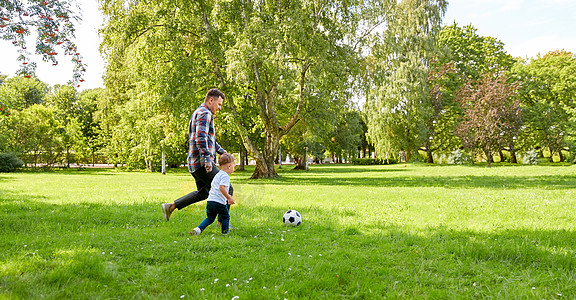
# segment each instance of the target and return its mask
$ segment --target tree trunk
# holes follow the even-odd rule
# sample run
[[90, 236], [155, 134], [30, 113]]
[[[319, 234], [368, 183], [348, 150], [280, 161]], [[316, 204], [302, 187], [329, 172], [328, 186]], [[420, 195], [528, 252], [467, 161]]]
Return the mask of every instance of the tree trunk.
[[70, 167], [70, 148], [68, 147], [66, 147], [66, 163], [68, 170]]
[[427, 142], [425, 146], [426, 146], [427, 162], [428, 163], [432, 164], [434, 163], [433, 154], [430, 146], [430, 142]]
[[485, 148], [484, 152], [486, 156], [487, 163], [487, 167], [490, 168], [491, 168], [491, 164], [493, 161], [492, 152], [490, 150], [486, 149]]
[[[267, 178], [272, 178], [278, 176], [274, 167], [274, 160], [278, 152], [280, 138], [284, 135], [288, 134], [291, 129], [300, 119], [300, 113], [304, 104], [304, 85], [307, 71], [311, 65], [308, 58], [301, 67], [299, 84], [300, 88], [299, 95], [299, 100], [295, 111], [291, 118], [284, 126], [280, 127], [276, 116], [275, 105], [277, 90], [277, 86], [273, 83], [267, 86], [261, 80], [259, 71], [260, 65], [254, 62], [251, 67], [254, 72], [255, 80], [255, 87], [254, 87], [256, 102], [260, 107], [259, 115], [264, 124], [266, 137], [263, 150], [261, 152], [250, 138], [247, 130], [242, 118], [238, 114], [235, 104], [232, 100], [228, 101], [230, 106], [244, 145], [249, 153], [253, 155], [256, 160], [256, 168], [250, 179]], [[215, 62], [215, 69], [221, 81], [221, 85], [224, 85], [224, 78], [219, 71], [219, 67]]]
[[516, 164], [518, 163], [517, 160], [516, 154], [514, 148], [512, 147], [510, 147], [510, 150], [509, 150], [511, 158], [510, 161], [511, 163]]
[[282, 167], [282, 153], [280, 148], [278, 151], [278, 169], [281, 169]]
[[243, 146], [240, 150], [240, 154], [239, 161], [240, 159], [238, 170], [240, 171], [244, 171], [245, 169], [245, 163], [246, 151]]
[[166, 175], [166, 170], [165, 155], [164, 150], [162, 150], [161, 165], [161, 173], [162, 175]]
[[308, 147], [305, 147], [304, 158], [304, 169], [305, 171], [309, 171], [308, 156]]
[[265, 142], [264, 149], [257, 158], [257, 166], [254, 172], [251, 177], [251, 179], [266, 178], [273, 178], [278, 176], [276, 171], [274, 167], [275, 166], [274, 161], [279, 149], [280, 133], [278, 129], [274, 130], [267, 130]]
[[564, 156], [562, 153], [562, 149], [559, 149], [558, 152], [559, 158], [559, 162], [563, 162], [565, 161]]

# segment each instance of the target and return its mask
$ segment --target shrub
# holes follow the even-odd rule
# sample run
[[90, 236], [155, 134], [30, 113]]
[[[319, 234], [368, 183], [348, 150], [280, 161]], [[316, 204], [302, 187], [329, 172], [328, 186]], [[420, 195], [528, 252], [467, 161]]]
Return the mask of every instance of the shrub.
[[393, 159], [389, 159], [371, 158], [355, 158], [351, 160], [352, 164], [357, 165], [384, 165], [397, 163], [397, 160]]
[[524, 157], [523, 158], [523, 163], [526, 164], [531, 164], [533, 165], [538, 164], [538, 158], [539, 156], [536, 150], [532, 149], [533, 150], [528, 151]]
[[449, 156], [448, 159], [448, 164], [462, 165], [465, 161], [466, 160], [463, 151], [457, 149], [453, 151], [452, 151]]
[[11, 153], [0, 153], [0, 172], [12, 172], [19, 168], [23, 166], [23, 161], [21, 160], [13, 154]]

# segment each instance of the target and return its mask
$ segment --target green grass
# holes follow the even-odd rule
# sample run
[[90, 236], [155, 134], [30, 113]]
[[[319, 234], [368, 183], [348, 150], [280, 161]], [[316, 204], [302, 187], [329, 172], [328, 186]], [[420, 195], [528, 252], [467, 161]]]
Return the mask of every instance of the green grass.
[[[385, 165], [383, 166], [312, 166], [310, 173], [281, 169], [281, 179], [250, 181], [251, 171], [233, 173], [232, 179], [238, 204], [231, 209], [231, 224], [237, 228], [223, 237], [213, 224], [198, 238], [186, 234], [205, 217], [205, 201], [175, 213], [169, 222], [163, 222], [160, 203], [170, 202], [194, 188], [193, 178], [184, 170], [172, 171], [166, 175], [108, 170], [73, 170], [38, 173], [29, 172], [0, 175], [0, 299], [149, 298], [176, 299], [269, 299], [361, 299], [400, 298], [459, 299], [463, 298], [532, 299], [576, 298], [576, 166], [496, 166], [489, 169], [477, 166]], [[286, 209], [296, 209], [304, 216], [303, 224], [295, 229], [283, 226], [280, 220]]]

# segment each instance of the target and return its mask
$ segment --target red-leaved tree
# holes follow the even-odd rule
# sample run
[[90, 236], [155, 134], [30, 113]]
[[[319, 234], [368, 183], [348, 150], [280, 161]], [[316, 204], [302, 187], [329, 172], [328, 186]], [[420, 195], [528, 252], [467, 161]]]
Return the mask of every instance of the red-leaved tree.
[[476, 83], [469, 82], [459, 91], [457, 98], [464, 112], [463, 119], [456, 128], [456, 135], [460, 137], [465, 148], [483, 152], [487, 159], [488, 168], [491, 166], [493, 154], [506, 147], [513, 151], [513, 144], [522, 123], [522, 111], [519, 100], [514, 99], [520, 86], [516, 83], [507, 83], [507, 76], [496, 76], [492, 74], [486, 74]]
[[58, 65], [58, 55], [69, 55], [74, 65], [73, 82], [83, 81], [82, 77], [85, 69], [81, 56], [74, 42], [75, 36], [74, 22], [79, 20], [70, 7], [70, 1], [62, 0], [0, 0], [0, 37], [18, 48], [19, 55], [18, 59], [21, 64], [18, 74], [29, 78], [35, 73], [36, 63], [30, 61], [31, 52], [27, 44], [26, 39], [34, 30], [36, 35], [35, 46], [33, 52], [42, 56], [43, 60], [54, 65]]

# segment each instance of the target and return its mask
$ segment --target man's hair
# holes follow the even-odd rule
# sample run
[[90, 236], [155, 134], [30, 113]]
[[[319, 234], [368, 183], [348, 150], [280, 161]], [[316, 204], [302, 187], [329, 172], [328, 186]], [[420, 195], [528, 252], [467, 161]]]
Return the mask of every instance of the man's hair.
[[206, 101], [211, 98], [216, 99], [219, 97], [220, 97], [223, 99], [225, 99], [225, 95], [220, 91], [217, 89], [213, 88], [208, 91], [206, 97], [205, 96], [205, 101]]
[[231, 154], [227, 153], [223, 153], [219, 158], [219, 163], [221, 166], [227, 164], [231, 163], [235, 161], [234, 157]]

